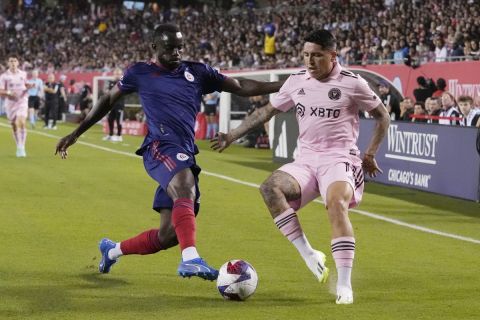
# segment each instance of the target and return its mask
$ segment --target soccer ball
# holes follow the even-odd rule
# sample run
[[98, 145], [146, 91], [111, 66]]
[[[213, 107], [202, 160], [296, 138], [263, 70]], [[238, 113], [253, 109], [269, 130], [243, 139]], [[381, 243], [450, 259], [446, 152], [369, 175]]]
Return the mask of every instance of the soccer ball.
[[217, 280], [217, 287], [220, 293], [225, 299], [230, 300], [242, 301], [245, 300], [255, 292], [258, 281], [258, 277], [256, 272], [252, 265], [243, 260], [231, 260], [221, 266]]

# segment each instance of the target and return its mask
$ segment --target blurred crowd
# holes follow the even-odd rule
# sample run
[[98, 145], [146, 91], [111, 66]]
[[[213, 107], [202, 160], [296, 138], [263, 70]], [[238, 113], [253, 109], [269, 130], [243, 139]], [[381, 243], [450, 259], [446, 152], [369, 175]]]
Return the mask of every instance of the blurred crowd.
[[119, 3], [93, 6], [86, 1], [65, 1], [63, 5], [54, 7], [39, 5], [29, 7], [7, 6], [4, 13], [0, 13], [0, 61], [4, 61], [8, 53], [17, 53], [24, 61], [23, 69], [38, 69], [44, 72], [55, 71], [87, 71], [96, 70], [108, 72], [117, 67], [124, 67], [133, 61], [150, 58], [148, 44], [152, 30], [157, 23], [166, 22], [178, 23], [186, 36], [184, 59], [206, 62], [222, 69], [298, 67], [302, 65], [301, 53], [303, 37], [314, 28], [330, 29], [337, 36], [339, 60], [343, 65], [362, 64], [406, 63], [413, 66], [429, 61], [466, 60], [476, 60], [480, 58], [480, 0], [342, 0], [336, 1], [318, 0], [268, 1], [267, 6], [260, 7], [253, 0], [239, 1], [232, 7], [210, 6], [194, 1], [170, 1], [170, 5], [149, 4], [142, 10], [127, 9]]
[[[474, 99], [470, 96], [464, 95], [455, 98], [453, 94], [446, 90], [446, 80], [442, 78], [438, 78], [435, 82], [420, 75], [417, 79], [417, 87], [413, 92], [414, 97], [405, 97], [400, 101], [397, 95], [391, 92], [392, 86], [386, 82], [380, 82], [378, 86], [380, 98], [387, 108], [390, 115], [391, 120], [421, 123], [430, 123], [446, 125], [455, 125], [480, 127], [480, 95]], [[360, 115], [368, 117], [368, 113]]]

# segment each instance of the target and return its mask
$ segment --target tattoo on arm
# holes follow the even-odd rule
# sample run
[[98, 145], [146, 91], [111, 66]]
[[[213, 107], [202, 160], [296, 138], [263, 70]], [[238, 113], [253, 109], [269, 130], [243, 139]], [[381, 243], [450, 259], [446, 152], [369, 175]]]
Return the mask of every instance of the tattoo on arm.
[[230, 131], [230, 134], [233, 140], [235, 140], [243, 136], [247, 133], [255, 128], [271, 119], [274, 115], [279, 113], [280, 111], [269, 104], [262, 108], [257, 109], [251, 114], [244, 119], [240, 126]]

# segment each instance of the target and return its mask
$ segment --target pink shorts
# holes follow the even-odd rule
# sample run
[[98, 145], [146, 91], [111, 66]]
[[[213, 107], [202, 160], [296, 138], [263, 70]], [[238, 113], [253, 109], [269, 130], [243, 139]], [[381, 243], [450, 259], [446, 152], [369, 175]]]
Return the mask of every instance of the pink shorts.
[[327, 207], [326, 198], [328, 188], [333, 182], [342, 181], [348, 182], [351, 186], [354, 192], [348, 208], [356, 207], [362, 199], [364, 186], [364, 176], [360, 158], [352, 155], [342, 156], [343, 157], [335, 156], [332, 157], [326, 156], [320, 161], [312, 161], [312, 159], [299, 158], [294, 161], [279, 168], [278, 170], [283, 171], [294, 177], [299, 184], [301, 189], [301, 199], [289, 203], [294, 210], [298, 210], [316, 198], [321, 195]]
[[28, 100], [22, 98], [12, 104], [10, 101], [6, 101], [4, 106], [6, 112], [7, 118], [10, 122], [14, 122], [18, 117], [22, 117], [26, 118], [28, 115]]

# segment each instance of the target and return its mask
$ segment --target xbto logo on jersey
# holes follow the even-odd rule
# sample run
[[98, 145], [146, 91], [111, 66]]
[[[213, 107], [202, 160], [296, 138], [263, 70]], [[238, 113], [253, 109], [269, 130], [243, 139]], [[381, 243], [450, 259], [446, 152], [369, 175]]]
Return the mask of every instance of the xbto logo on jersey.
[[300, 115], [298, 116], [303, 117], [305, 112], [305, 105], [304, 107], [301, 103], [297, 103], [296, 106], [295, 105], [297, 115]]
[[319, 107], [310, 107], [311, 112], [310, 115], [311, 116], [321, 117], [324, 118], [324, 117], [329, 118], [338, 118], [340, 114], [340, 109], [336, 109]]
[[341, 96], [341, 92], [340, 89], [336, 88], [331, 88], [328, 93], [328, 97], [332, 100], [339, 100]]

